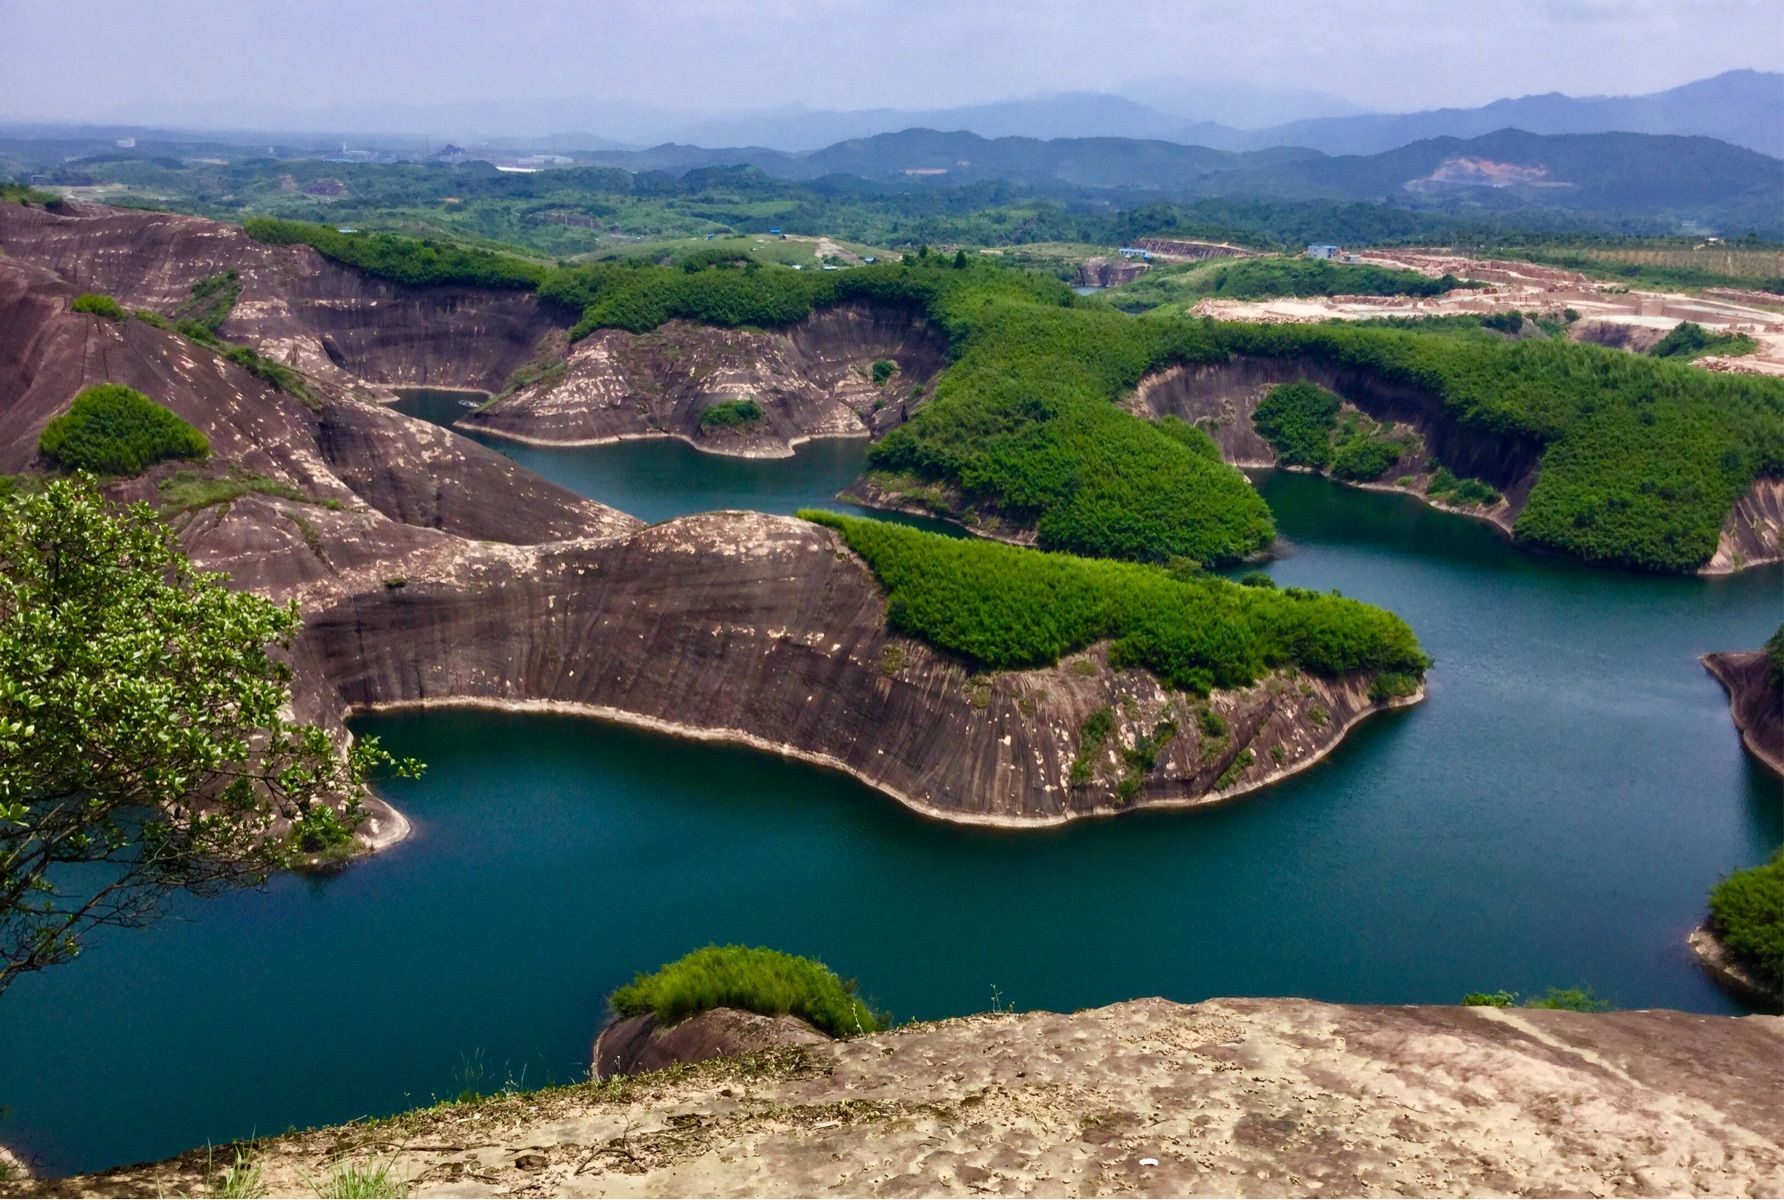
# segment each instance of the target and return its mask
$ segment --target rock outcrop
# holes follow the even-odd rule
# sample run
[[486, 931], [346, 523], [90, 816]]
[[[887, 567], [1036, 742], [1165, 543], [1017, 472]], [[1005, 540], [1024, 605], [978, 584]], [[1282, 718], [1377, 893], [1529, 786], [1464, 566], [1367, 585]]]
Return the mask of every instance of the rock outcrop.
[[1099, 257], [1092, 257], [1079, 264], [1076, 279], [1077, 286], [1107, 288], [1130, 282], [1138, 278], [1150, 269], [1149, 263], [1128, 258], [1111, 259]]
[[495, 391], [560, 323], [529, 293], [449, 287], [409, 289], [332, 262], [306, 246], [271, 246], [252, 241], [240, 228], [193, 217], [74, 204], [59, 213], [16, 204], [0, 204], [0, 248], [10, 260], [45, 267], [78, 292], [101, 291], [115, 296], [125, 307], [169, 312], [188, 299], [191, 284], [232, 269], [237, 271], [241, 294], [220, 332], [226, 339], [247, 344], [318, 379], [358, 388], [367, 394], [390, 399], [392, 386], [440, 386]]
[[[84, 385], [108, 380], [137, 386], [207, 434], [215, 454], [206, 465], [168, 464], [116, 488], [125, 497], [160, 501], [162, 480], [177, 473], [239, 482], [234, 494], [173, 518], [197, 565], [230, 573], [236, 585], [303, 605], [307, 625], [292, 650], [296, 715], [337, 731], [353, 710], [452, 704], [566, 711], [767, 749], [845, 771], [928, 816], [986, 824], [1041, 825], [1146, 806], [1196, 804], [1237, 796], [1319, 760], [1354, 722], [1393, 703], [1371, 700], [1369, 676], [1328, 679], [1279, 675], [1208, 700], [1231, 732], [1215, 739], [1201, 733], [1190, 701], [1143, 672], [1113, 669], [1097, 646], [1055, 668], [987, 674], [888, 631], [881, 588], [832, 531], [789, 518], [714, 512], [650, 527], [549, 484], [463, 437], [356, 399], [350, 390], [318, 380], [312, 404], [268, 387], [242, 368], [172, 332], [138, 320], [114, 322], [66, 310], [75, 284], [38, 267], [0, 259], [0, 364], [13, 367], [0, 381], [0, 472], [31, 468], [41, 427]], [[1087, 716], [1106, 707], [1117, 713], [1113, 733], [1087, 760], [1088, 782], [1071, 781]], [[1144, 776], [1129, 779], [1121, 757], [1166, 721], [1180, 730]], [[388, 841], [401, 818], [380, 808], [371, 834]]]
[[[731, 330], [673, 321], [645, 335], [602, 329], [564, 351], [563, 369], [459, 420], [465, 428], [539, 444], [585, 445], [642, 437], [676, 437], [711, 452], [768, 457], [790, 455], [792, 446], [814, 437], [866, 437], [899, 423], [922, 399], [946, 362], [946, 339], [923, 317], [905, 308], [842, 304], [823, 310], [784, 330]], [[755, 401], [762, 416], [741, 425], [703, 424], [702, 415], [715, 403]], [[880, 385], [873, 382], [872, 367], [879, 359], [896, 363], [896, 371]]]
[[[1353, 722], [1396, 702], [1370, 699], [1371, 677], [1272, 676], [1250, 688], [1216, 693], [1209, 701], [1231, 732], [1216, 738], [1201, 732], [1190, 700], [1139, 670], [1114, 670], [1100, 646], [1050, 668], [986, 674], [887, 629], [883, 594], [866, 567], [827, 529], [790, 518], [737, 511], [683, 517], [621, 537], [524, 547], [464, 542], [454, 553], [412, 558], [403, 587], [360, 589], [312, 612], [302, 646], [345, 710], [468, 705], [583, 714], [691, 736], [749, 745], [842, 770], [925, 815], [984, 825], [1042, 825], [1140, 807], [1203, 803], [1241, 794], [1323, 757]], [[1129, 799], [1117, 794], [1122, 756], [1166, 720], [1180, 729]], [[1115, 711], [1115, 732], [1092, 758], [1092, 781], [1080, 787], [1070, 781], [1086, 718], [1103, 707]]]
[[730, 1008], [716, 1008], [667, 1025], [652, 1014], [617, 1019], [603, 1028], [593, 1045], [591, 1075], [596, 1080], [646, 1073], [677, 1065], [690, 1065], [722, 1057], [737, 1057], [788, 1047], [819, 1045], [831, 1039], [802, 1019], [787, 1014], [772, 1017]]
[[[1478, 478], [1494, 486], [1504, 498], [1491, 506], [1456, 510], [1489, 522], [1509, 534], [1537, 479], [1543, 447], [1536, 441], [1463, 428], [1437, 400], [1411, 387], [1378, 379], [1364, 372], [1323, 363], [1235, 356], [1221, 363], [1172, 367], [1144, 378], [1127, 404], [1136, 414], [1153, 418], [1171, 415], [1203, 427], [1217, 443], [1225, 460], [1240, 467], [1275, 466], [1276, 451], [1256, 430], [1252, 420], [1258, 403], [1277, 385], [1305, 380], [1327, 389], [1377, 421], [1390, 422], [1418, 435], [1426, 458], [1436, 460], [1459, 476]], [[1412, 474], [1411, 486], [1368, 484], [1372, 488], [1401, 491], [1429, 501], [1422, 491], [1431, 473], [1408, 461], [1388, 468], [1384, 480]]]
[[1724, 686], [1729, 693], [1731, 714], [1745, 746], [1755, 757], [1775, 774], [1784, 777], [1784, 688], [1773, 677], [1767, 655], [1760, 651], [1711, 653], [1702, 657], [1703, 664]]
[[[392, 1120], [264, 1139], [249, 1148], [271, 1194], [299, 1194], [341, 1162], [385, 1164], [418, 1195], [1360, 1195], [1774, 1195], [1784, 1191], [1784, 1099], [1774, 1077], [1784, 1054], [1784, 1018], [1707, 1016], [1661, 1011], [1595, 1014], [1517, 1009], [1341, 1006], [1300, 1000], [1230, 999], [1187, 1005], [1149, 999], [1075, 1013], [984, 1014], [644, 1076], [429, 1109]], [[202, 1194], [209, 1155], [199, 1149], [176, 1160], [29, 1186], [33, 1195]]]
[[1784, 559], [1784, 478], [1762, 477], [1754, 482], [1725, 519], [1714, 554], [1701, 573], [1706, 574], [1729, 574], [1749, 567]]

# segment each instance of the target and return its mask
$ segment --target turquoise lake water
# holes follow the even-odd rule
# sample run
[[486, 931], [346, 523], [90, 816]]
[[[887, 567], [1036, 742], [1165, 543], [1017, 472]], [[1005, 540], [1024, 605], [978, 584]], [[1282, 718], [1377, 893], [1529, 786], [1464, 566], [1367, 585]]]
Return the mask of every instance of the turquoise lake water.
[[[565, 1082], [583, 1072], [606, 994], [632, 975], [710, 941], [759, 943], [823, 958], [900, 1017], [937, 1017], [990, 1007], [1073, 1009], [1141, 996], [1292, 995], [1339, 1001], [1454, 1002], [1466, 991], [1585, 985], [1619, 1006], [1742, 1011], [1701, 974], [1683, 943], [1720, 875], [1760, 861], [1784, 838], [1784, 791], [1742, 752], [1721, 689], [1695, 658], [1708, 650], [1757, 646], [1780, 621], [1784, 568], [1713, 580], [1655, 578], [1596, 571], [1522, 554], [1480, 523], [1302, 475], [1262, 473], [1258, 481], [1283, 530], [1286, 554], [1268, 568], [1281, 582], [1342, 591], [1401, 612], [1436, 659], [1425, 704], [1368, 721], [1312, 772], [1222, 808], [1143, 814], [1025, 833], [950, 828], [922, 820], [848, 779], [781, 759], [566, 718], [455, 712], [379, 716], [355, 727], [431, 764], [425, 778], [386, 789], [418, 826], [413, 840], [331, 877], [278, 879], [261, 891], [175, 904], [171, 918], [145, 931], [105, 933], [78, 963], [23, 980], [0, 999], [0, 1141], [30, 1150], [53, 1172], [141, 1160], [235, 1137], [401, 1109], [478, 1084]], [[648, 475], [685, 450], [697, 474], [738, 465], [658, 441], [562, 452], [553, 477], [652, 520], [774, 493], [779, 512], [826, 499], [836, 479], [804, 457], [759, 463], [764, 481], [649, 491]], [[489, 443], [523, 461], [533, 448]]]

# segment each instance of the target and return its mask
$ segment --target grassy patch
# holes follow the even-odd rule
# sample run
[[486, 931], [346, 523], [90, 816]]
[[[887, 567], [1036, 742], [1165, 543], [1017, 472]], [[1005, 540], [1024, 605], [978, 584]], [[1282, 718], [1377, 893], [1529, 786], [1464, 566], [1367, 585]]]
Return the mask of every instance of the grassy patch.
[[700, 415], [699, 424], [702, 430], [721, 429], [743, 429], [751, 427], [763, 419], [764, 411], [754, 399], [744, 399], [719, 402], [707, 406]]
[[114, 321], [123, 321], [128, 314], [112, 296], [101, 293], [87, 293], [76, 297], [70, 304], [70, 311], [98, 316]]
[[1446, 468], [1438, 467], [1426, 489], [1429, 497], [1457, 506], [1470, 507], [1486, 506], [1498, 503], [1502, 497], [1498, 491], [1481, 480], [1456, 476]]
[[402, 1200], [410, 1195], [410, 1182], [396, 1174], [394, 1160], [363, 1162], [337, 1162], [322, 1180], [305, 1180], [320, 1200]]
[[1049, 665], [1097, 641], [1111, 639], [1114, 664], [1143, 667], [1171, 685], [1199, 692], [1250, 684], [1270, 669], [1293, 665], [1327, 675], [1366, 670], [1422, 674], [1428, 661], [1411, 630], [1396, 616], [1354, 600], [1297, 589], [1251, 589], [1211, 575], [1180, 579], [1161, 568], [1028, 550], [986, 541], [948, 538], [898, 525], [806, 509], [800, 517], [833, 528], [867, 563], [888, 593], [888, 618], [893, 627], [991, 668]]
[[203, 278], [190, 285], [188, 298], [173, 312], [175, 322], [190, 321], [215, 334], [229, 315], [239, 297], [241, 286], [238, 273], [234, 268]]
[[1215, 790], [1223, 791], [1234, 785], [1242, 774], [1255, 763], [1255, 755], [1249, 747], [1240, 751], [1222, 772], [1214, 784]]
[[338, 509], [340, 505], [338, 500], [316, 497], [281, 480], [234, 470], [223, 476], [208, 475], [195, 471], [180, 471], [160, 481], [157, 511], [164, 517], [231, 502], [250, 493], [267, 495], [283, 499]]
[[649, 974], [641, 974], [613, 993], [609, 1003], [622, 1017], [651, 1013], [667, 1025], [715, 1008], [728, 1007], [770, 1016], [793, 1014], [835, 1038], [867, 1033], [886, 1027], [887, 1019], [858, 998], [854, 981], [845, 981], [820, 962], [768, 949], [734, 945], [703, 947]]
[[1072, 786], [1079, 787], [1087, 785], [1093, 776], [1094, 770], [1093, 760], [1104, 748], [1113, 729], [1114, 715], [1112, 708], [1104, 707], [1096, 710], [1083, 722], [1080, 729], [1079, 746], [1070, 768], [1069, 778]]
[[1244, 259], [1155, 267], [1133, 282], [1112, 290], [1111, 300], [1124, 307], [1149, 308], [1165, 304], [1186, 304], [1209, 297], [1238, 300], [1341, 295], [1380, 295], [1435, 296], [1459, 288], [1478, 288], [1486, 285], [1448, 275], [1435, 279], [1413, 271], [1363, 264], [1350, 265], [1300, 257], [1257, 257]]
[[134, 476], [155, 463], [170, 459], [201, 459], [209, 455], [208, 438], [181, 418], [134, 389], [113, 384], [89, 386], [75, 397], [68, 412], [48, 422], [39, 439], [40, 453], [59, 466], [106, 475]]

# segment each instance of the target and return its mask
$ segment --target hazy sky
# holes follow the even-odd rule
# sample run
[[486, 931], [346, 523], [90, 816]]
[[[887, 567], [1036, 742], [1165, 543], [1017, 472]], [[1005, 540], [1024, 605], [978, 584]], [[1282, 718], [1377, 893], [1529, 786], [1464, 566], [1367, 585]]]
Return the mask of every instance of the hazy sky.
[[931, 107], [1057, 90], [1108, 89], [1142, 78], [1237, 79], [1330, 92], [1374, 109], [1403, 110], [1554, 90], [1579, 94], [1648, 92], [1735, 67], [1784, 66], [1784, 0], [833, 0], [0, 0], [0, 117], [149, 122], [213, 118], [218, 125], [249, 124], [273, 113], [470, 100], [599, 97], [667, 108], [720, 112], [795, 103], [828, 108]]

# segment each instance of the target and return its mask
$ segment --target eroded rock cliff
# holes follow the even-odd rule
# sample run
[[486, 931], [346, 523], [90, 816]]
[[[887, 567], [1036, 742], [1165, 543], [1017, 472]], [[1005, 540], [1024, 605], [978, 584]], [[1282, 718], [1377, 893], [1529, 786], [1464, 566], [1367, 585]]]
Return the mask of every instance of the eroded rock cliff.
[[[1329, 390], [1368, 416], [1417, 435], [1421, 452], [1385, 470], [1382, 482], [1366, 486], [1405, 492], [1431, 502], [1424, 492], [1432, 471], [1425, 461], [1433, 458], [1459, 476], [1482, 479], [1498, 490], [1504, 498], [1490, 506], [1456, 510], [1488, 521], [1509, 534], [1536, 481], [1543, 447], [1537, 442], [1462, 428], [1435, 399], [1409, 386], [1379, 380], [1366, 373], [1321, 363], [1236, 356], [1217, 364], [1172, 367], [1144, 378], [1127, 404], [1139, 414], [1153, 418], [1170, 415], [1201, 426], [1214, 438], [1225, 460], [1239, 466], [1275, 466], [1276, 450], [1256, 431], [1253, 420], [1258, 403], [1277, 385], [1305, 380]], [[1409, 475], [1406, 485], [1388, 483]]]
[[1715, 652], [1702, 658], [1705, 667], [1724, 685], [1729, 695], [1731, 714], [1746, 748], [1775, 774], [1784, 777], [1784, 688], [1773, 678], [1766, 654], [1760, 651]]
[[388, 398], [390, 386], [441, 386], [496, 391], [539, 342], [561, 326], [531, 294], [452, 287], [409, 289], [332, 262], [305, 246], [271, 246], [252, 241], [240, 228], [193, 217], [73, 204], [60, 213], [14, 204], [0, 204], [0, 247], [9, 259], [46, 268], [80, 292], [102, 290], [128, 307], [170, 312], [188, 299], [192, 283], [234, 269], [241, 294], [219, 333], [314, 376]]
[[[986, 673], [889, 632], [881, 588], [831, 531], [789, 518], [747, 513], [708, 513], [651, 527], [555, 487], [466, 439], [356, 399], [348, 389], [318, 381], [312, 404], [268, 387], [240, 367], [174, 333], [140, 321], [114, 322], [66, 310], [74, 284], [40, 267], [0, 260], [1, 361], [14, 367], [0, 384], [0, 471], [32, 467], [38, 432], [85, 384], [127, 382], [167, 405], [209, 436], [214, 454], [205, 465], [167, 464], [115, 488], [120, 495], [168, 504], [167, 482], [190, 476], [237, 485], [172, 516], [196, 564], [229, 572], [237, 585], [303, 605], [308, 622], [293, 652], [297, 715], [338, 730], [348, 711], [403, 705], [476, 704], [568, 711], [760, 747], [843, 770], [923, 813], [956, 821], [1033, 826], [1142, 806], [1195, 804], [1237, 796], [1323, 757], [1355, 721], [1392, 703], [1371, 700], [1369, 676], [1328, 679], [1280, 674], [1206, 701], [1226, 731], [1204, 733], [1197, 702], [1138, 671], [1115, 671], [1097, 646], [1052, 669]], [[1125, 763], [1124, 753], [1168, 723], [1178, 730], [1142, 774]], [[1106, 741], [1086, 749], [1083, 723], [1102, 708], [1115, 717]]]
[[[844, 305], [821, 310], [785, 330], [729, 330], [673, 321], [647, 334], [600, 330], [564, 351], [563, 369], [461, 418], [463, 427], [525, 441], [557, 445], [593, 444], [637, 437], [677, 437], [708, 451], [756, 456], [788, 456], [794, 444], [816, 437], [864, 437], [898, 424], [923, 397], [946, 362], [946, 339], [921, 316], [903, 308]], [[748, 400], [760, 407], [761, 417], [735, 426], [703, 422], [703, 416], [714, 404]], [[894, 373], [875, 384], [872, 365], [881, 359], [896, 364]]]
[[[1190, 1006], [1153, 998], [1077, 1013], [986, 1014], [637, 1077], [430, 1109], [393, 1120], [270, 1138], [250, 1148], [272, 1194], [298, 1194], [341, 1162], [386, 1164], [418, 1195], [1258, 1195], [1772, 1195], [1784, 1190], [1784, 1105], [1774, 1075], [1784, 1052], [1784, 1018], [1703, 1016], [1664, 1011], [1599, 1014], [1506, 1009], [1339, 1006], [1300, 1000], [1212, 1000]], [[33, 1195], [201, 1194], [216, 1155], [200, 1150], [171, 1161], [31, 1186]]]

